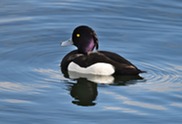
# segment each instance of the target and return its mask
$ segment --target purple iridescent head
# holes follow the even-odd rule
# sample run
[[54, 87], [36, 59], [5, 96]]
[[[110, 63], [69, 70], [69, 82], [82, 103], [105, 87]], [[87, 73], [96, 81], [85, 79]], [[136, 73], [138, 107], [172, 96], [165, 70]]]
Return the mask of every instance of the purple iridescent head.
[[71, 39], [67, 41], [62, 43], [61, 45], [64, 46], [71, 44], [75, 45], [78, 49], [79, 54], [80, 53], [87, 54], [89, 52], [94, 50], [94, 48], [98, 49], [98, 39], [96, 34], [94, 30], [87, 26], [80, 26], [76, 28], [75, 28], [73, 32], [72, 37]]

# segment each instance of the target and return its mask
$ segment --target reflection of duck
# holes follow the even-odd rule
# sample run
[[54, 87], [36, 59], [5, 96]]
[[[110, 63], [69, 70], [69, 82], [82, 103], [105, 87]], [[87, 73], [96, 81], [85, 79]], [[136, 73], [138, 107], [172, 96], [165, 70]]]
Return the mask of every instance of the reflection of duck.
[[[71, 85], [69, 89], [70, 90], [70, 94], [75, 100], [71, 102], [73, 103], [82, 106], [92, 106], [96, 104], [94, 101], [95, 101], [98, 94], [97, 87], [98, 83], [103, 83], [110, 77], [105, 76], [103, 77], [94, 77], [94, 75], [86, 75], [88, 76], [83, 78], [79, 77], [75, 77], [76, 73], [74, 76], [72, 75], [71, 79], [73, 79], [77, 82], [75, 83], [71, 83]], [[137, 80], [135, 79], [142, 79], [141, 77], [137, 76], [119, 76], [117, 77], [112, 77], [112, 79], [116, 80], [113, 82], [116, 82], [111, 85], [123, 86], [132, 84], [137, 83]], [[100, 82], [95, 82], [98, 80], [99, 81]], [[78, 73], [77, 76], [79, 76]], [[103, 79], [101, 80], [99, 80], [99, 79]], [[83, 76], [82, 74], [81, 76]], [[105, 78], [106, 80], [104, 80]], [[88, 78], [90, 79], [87, 79]], [[104, 82], [101, 82], [102, 81]]]
[[87, 80], [83, 78], [81, 78], [77, 80], [77, 83], [72, 85], [70, 91], [71, 96], [75, 98], [75, 99], [72, 103], [83, 106], [91, 106], [96, 104], [93, 102], [96, 98], [98, 93], [97, 90], [97, 84], [94, 83]]
[[63, 59], [61, 63], [61, 69], [63, 73], [68, 72], [66, 71], [71, 71], [84, 74], [103, 75], [139, 75], [137, 74], [144, 72], [140, 70], [130, 62], [119, 55], [118, 54], [106, 51], [102, 51], [92, 52], [94, 48], [98, 49], [98, 39], [95, 32], [90, 27], [86, 26], [79, 26], [73, 31], [72, 38], [66, 42], [64, 42], [60, 45], [65, 46], [69, 44], [74, 44], [78, 49], [71, 52], [66, 55]]

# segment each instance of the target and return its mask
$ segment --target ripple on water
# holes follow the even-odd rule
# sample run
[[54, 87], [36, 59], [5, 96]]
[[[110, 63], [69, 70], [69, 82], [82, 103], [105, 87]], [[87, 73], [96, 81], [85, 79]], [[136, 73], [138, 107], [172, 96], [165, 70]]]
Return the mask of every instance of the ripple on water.
[[146, 83], [138, 83], [134, 85], [130, 85], [129, 87], [110, 87], [110, 89], [106, 89], [101, 88], [100, 90], [100, 94], [108, 96], [105, 98], [107, 103], [107, 101], [113, 101], [117, 104], [108, 104], [104, 104], [103, 109], [106, 111], [114, 111], [139, 115], [146, 116], [150, 116], [150, 117], [158, 115], [164, 115], [170, 116], [170, 112], [174, 112], [179, 113], [182, 108], [182, 104], [180, 103], [181, 99], [181, 95], [179, 93], [182, 89], [181, 79], [180, 75], [181, 71], [181, 66], [175, 66], [166, 62], [166, 63], [163, 64], [159, 66], [157, 64], [143, 63], [142, 63], [144, 70], [147, 70], [147, 73], [142, 74], [142, 76], [146, 81]]
[[[147, 88], [148, 88], [152, 91], [166, 92], [167, 91], [178, 91], [182, 90], [182, 86], [181, 82], [180, 82], [182, 78], [180, 76], [181, 70], [181, 66], [169, 64], [170, 63], [165, 63], [161, 64], [160, 62], [160, 65], [147, 63], [142, 63], [142, 64], [147, 72], [146, 74], [143, 74], [146, 80], [147, 80]], [[148, 87], [148, 85], [149, 85], [151, 86]]]

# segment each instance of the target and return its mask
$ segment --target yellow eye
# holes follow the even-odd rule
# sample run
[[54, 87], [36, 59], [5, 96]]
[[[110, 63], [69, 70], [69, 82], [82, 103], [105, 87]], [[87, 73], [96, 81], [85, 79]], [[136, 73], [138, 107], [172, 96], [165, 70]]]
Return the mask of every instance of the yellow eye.
[[80, 37], [80, 34], [76, 34], [76, 37]]

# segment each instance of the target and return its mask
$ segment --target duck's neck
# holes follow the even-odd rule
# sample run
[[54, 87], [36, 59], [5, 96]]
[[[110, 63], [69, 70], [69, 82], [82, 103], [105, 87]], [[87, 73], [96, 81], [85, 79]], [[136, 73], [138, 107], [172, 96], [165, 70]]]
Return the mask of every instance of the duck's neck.
[[86, 45], [81, 47], [84, 47], [80, 49], [77, 50], [81, 53], [86, 54], [87, 54], [93, 51], [95, 46], [94, 40], [90, 40], [90, 42]]
[[86, 46], [86, 51], [89, 52], [93, 51], [93, 50], [95, 46], [94, 40], [91, 40], [87, 47]]

